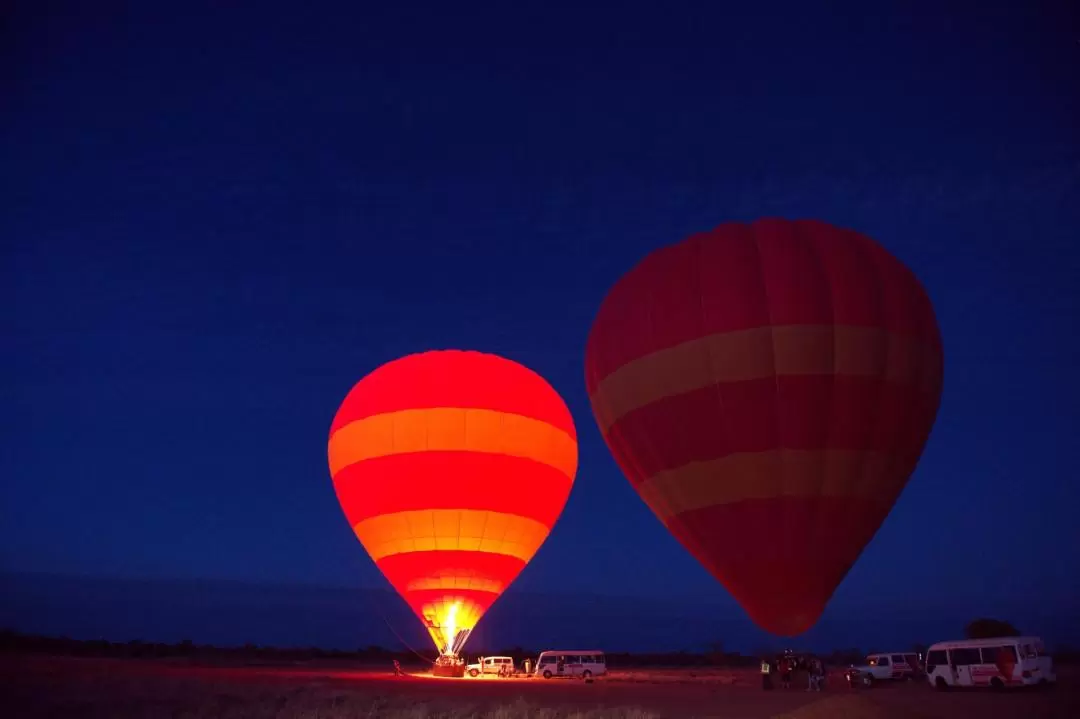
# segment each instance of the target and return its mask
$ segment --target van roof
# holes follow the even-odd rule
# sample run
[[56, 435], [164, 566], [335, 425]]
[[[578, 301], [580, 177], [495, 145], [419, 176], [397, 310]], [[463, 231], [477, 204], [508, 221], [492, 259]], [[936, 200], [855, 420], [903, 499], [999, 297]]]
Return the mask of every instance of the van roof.
[[1041, 638], [1036, 636], [1008, 636], [983, 639], [955, 640], [940, 642], [932, 645], [928, 650], [991, 646], [998, 646], [1004, 644], [1042, 643]]

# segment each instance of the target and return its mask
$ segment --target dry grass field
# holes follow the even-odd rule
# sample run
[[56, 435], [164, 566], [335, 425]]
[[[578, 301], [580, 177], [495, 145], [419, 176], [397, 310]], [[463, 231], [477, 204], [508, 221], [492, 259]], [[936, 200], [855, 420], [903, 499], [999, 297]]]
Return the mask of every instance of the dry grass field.
[[825, 693], [807, 693], [801, 687], [762, 693], [753, 670], [624, 669], [589, 684], [576, 680], [508, 679], [437, 679], [418, 674], [397, 678], [385, 670], [359, 666], [212, 667], [165, 661], [50, 658], [9, 656], [0, 658], [0, 704], [4, 716], [19, 718], [91, 718], [252, 719], [309, 719], [382, 718], [507, 719], [519, 717], [582, 719], [676, 717], [781, 717], [785, 719], [901, 719], [1020, 717], [1026, 719], [1080, 716], [1074, 673], [1064, 674], [1062, 685], [1051, 691], [996, 694], [985, 692], [936, 693], [919, 682], [884, 686], [867, 691], [848, 691], [838, 675], [831, 678]]

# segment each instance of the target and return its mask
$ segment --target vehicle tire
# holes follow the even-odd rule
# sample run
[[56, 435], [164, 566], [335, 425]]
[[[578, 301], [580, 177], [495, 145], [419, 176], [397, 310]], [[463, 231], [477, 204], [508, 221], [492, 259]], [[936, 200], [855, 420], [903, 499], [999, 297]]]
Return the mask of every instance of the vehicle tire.
[[990, 685], [993, 690], [998, 691], [1003, 690], [1005, 687], [1004, 682], [998, 677], [993, 677], [991, 680]]
[[939, 691], [946, 691], [950, 688], [948, 684], [944, 678], [939, 676], [935, 681], [934, 688]]
[[585, 679], [589, 679], [592, 677], [592, 673], [590, 670], [587, 670], [583, 671], [582, 676]]
[[868, 674], [862, 677], [862, 682], [864, 686], [868, 688], [872, 688], [874, 684], [874, 677]]
[[545, 670], [543, 673], [543, 677], [546, 679], [551, 679], [552, 677], [552, 672], [549, 670]]

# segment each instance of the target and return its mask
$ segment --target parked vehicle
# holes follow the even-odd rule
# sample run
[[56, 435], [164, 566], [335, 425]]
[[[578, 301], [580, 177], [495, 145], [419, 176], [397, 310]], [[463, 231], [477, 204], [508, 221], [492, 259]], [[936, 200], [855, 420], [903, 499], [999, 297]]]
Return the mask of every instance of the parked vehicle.
[[535, 674], [548, 679], [561, 676], [590, 678], [594, 676], [600, 676], [607, 673], [606, 660], [604, 653], [598, 650], [585, 650], [561, 651], [549, 650], [541, 653], [538, 658], [535, 670]]
[[476, 677], [482, 674], [494, 674], [502, 676], [514, 673], [514, 662], [512, 658], [507, 656], [496, 656], [492, 657], [481, 657], [479, 661], [468, 665], [466, 670], [470, 677]]
[[850, 684], [857, 683], [867, 687], [872, 686], [876, 681], [891, 680], [911, 680], [923, 672], [916, 653], [906, 652], [904, 653], [876, 653], [868, 655], [863, 664], [850, 667], [845, 674]]
[[1013, 686], [1056, 684], [1057, 678], [1052, 659], [1047, 653], [1040, 637], [1027, 636], [941, 642], [928, 648], [926, 663], [926, 677], [932, 687], [941, 690], [957, 687], [987, 687], [998, 689]]

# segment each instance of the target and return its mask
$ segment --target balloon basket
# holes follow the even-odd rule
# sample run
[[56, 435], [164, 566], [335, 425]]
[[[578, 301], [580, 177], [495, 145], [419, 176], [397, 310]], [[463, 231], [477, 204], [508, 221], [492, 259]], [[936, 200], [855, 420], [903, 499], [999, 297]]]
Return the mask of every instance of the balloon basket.
[[458, 661], [447, 661], [441, 656], [440, 660], [435, 663], [432, 669], [432, 675], [436, 677], [463, 678], [465, 674], [466, 667], [464, 662]]

